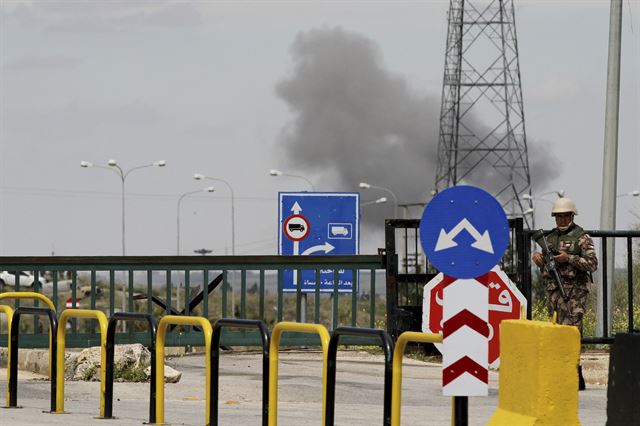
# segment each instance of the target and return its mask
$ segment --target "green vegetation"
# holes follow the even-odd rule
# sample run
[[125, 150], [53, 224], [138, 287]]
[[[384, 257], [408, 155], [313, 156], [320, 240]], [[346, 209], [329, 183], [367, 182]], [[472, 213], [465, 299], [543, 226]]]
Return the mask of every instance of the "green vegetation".
[[84, 370], [83, 375], [83, 379], [84, 381], [88, 381], [92, 380], [97, 370], [97, 368], [93, 366]]
[[127, 366], [123, 368], [115, 368], [114, 373], [114, 381], [135, 382], [144, 382], [148, 381], [147, 375], [145, 373], [143, 367]]

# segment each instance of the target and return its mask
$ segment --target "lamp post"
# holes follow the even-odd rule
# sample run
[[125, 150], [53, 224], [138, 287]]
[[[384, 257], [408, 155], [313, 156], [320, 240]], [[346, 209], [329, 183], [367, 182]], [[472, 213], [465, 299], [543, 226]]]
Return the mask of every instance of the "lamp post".
[[398, 200], [394, 192], [387, 188], [369, 184], [369, 183], [364, 182], [360, 182], [359, 187], [363, 189], [376, 189], [384, 191], [390, 194], [394, 200], [394, 218], [397, 218], [398, 214], [397, 215], [398, 205]]
[[231, 225], [232, 247], [232, 255], [235, 255], [235, 201], [234, 192], [232, 186], [225, 180], [221, 178], [210, 177], [200, 173], [196, 173], [193, 175], [193, 179], [198, 180], [206, 180], [217, 181], [221, 182], [226, 185], [230, 192], [231, 198]]
[[182, 200], [187, 196], [203, 192], [207, 192], [211, 193], [215, 191], [214, 187], [210, 186], [201, 190], [191, 191], [186, 192], [180, 195], [177, 202], [177, 229], [176, 240], [177, 248], [176, 252], [179, 257], [180, 254], [180, 208]]
[[277, 176], [291, 177], [298, 178], [306, 181], [310, 186], [312, 190], [312, 192], [316, 192], [316, 189], [313, 183], [307, 178], [303, 176], [285, 173], [279, 170], [271, 169], [270, 172], [270, 176], [279, 177]]
[[[176, 243], [177, 245], [177, 255], [180, 256], [180, 208], [182, 200], [187, 196], [203, 192], [210, 192], [210, 193], [215, 191], [214, 187], [208, 187], [201, 190], [191, 191], [186, 192], [180, 195], [177, 202], [177, 213], [176, 217], [177, 223]], [[180, 281], [176, 290], [176, 309], [179, 310], [180, 308], [180, 288], [182, 283]], [[189, 273], [188, 271], [185, 273]]]
[[[120, 177], [121, 181], [121, 213], [122, 243], [122, 256], [126, 256], [126, 232], [125, 209], [125, 182], [130, 173], [136, 170], [151, 167], [164, 167], [166, 164], [165, 160], [160, 160], [150, 164], [147, 164], [134, 167], [125, 172], [118, 164], [116, 160], [112, 159], [107, 161], [108, 167], [99, 165], [83, 160], [79, 164], [83, 168], [95, 167], [112, 171]], [[122, 299], [122, 312], [126, 312], [126, 301], [124, 280], [123, 278]], [[126, 331], [126, 322], [123, 321], [123, 331]]]
[[383, 204], [387, 202], [387, 198], [386, 197], [382, 197], [375, 200], [367, 201], [361, 203], [360, 206], [360, 220], [362, 220], [363, 212], [363, 208], [377, 204]]
[[628, 196], [636, 197], [640, 196], [640, 190], [633, 190], [627, 193], [617, 194], [617, 198]]
[[109, 167], [94, 164], [87, 161], [81, 161], [80, 166], [84, 168], [94, 167], [109, 170], [114, 172], [121, 178], [121, 216], [122, 238], [122, 256], [126, 256], [126, 239], [125, 202], [125, 182], [129, 174], [135, 170], [151, 167], [163, 167], [167, 164], [164, 160], [160, 160], [153, 163], [137, 166], [125, 171], [118, 164], [116, 160], [110, 159], [107, 163]]
[[388, 202], [386, 197], [382, 197], [377, 199], [376, 200], [368, 201], [361, 203], [361, 207], [364, 207], [369, 206], [375, 204], [380, 204]]

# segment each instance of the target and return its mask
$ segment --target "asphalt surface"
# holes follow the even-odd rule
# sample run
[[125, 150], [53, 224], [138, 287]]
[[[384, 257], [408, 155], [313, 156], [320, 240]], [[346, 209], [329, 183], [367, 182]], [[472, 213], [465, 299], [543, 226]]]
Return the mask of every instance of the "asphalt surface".
[[[109, 420], [95, 419], [99, 414], [99, 382], [65, 382], [65, 409], [69, 414], [54, 415], [47, 412], [50, 402], [50, 384], [45, 377], [20, 370], [17, 398], [20, 409], [0, 408], [0, 425], [22, 426], [41, 425], [138, 425], [148, 421], [149, 404], [149, 383], [115, 383], [113, 415], [118, 418]], [[382, 424], [383, 415], [383, 377], [384, 367], [382, 355], [372, 355], [364, 352], [342, 351], [338, 354], [335, 425], [363, 425]], [[281, 352], [279, 367], [278, 425], [319, 425], [322, 417], [322, 384], [321, 353], [314, 351]], [[219, 425], [261, 425], [261, 388], [262, 384], [261, 355], [255, 352], [232, 352], [221, 355], [220, 376]], [[451, 399], [441, 395], [441, 365], [406, 358], [403, 368], [402, 425], [451, 425]], [[203, 354], [168, 359], [167, 363], [183, 373], [180, 383], [165, 385], [165, 421], [174, 425], [205, 425], [205, 363]], [[603, 426], [606, 422], [606, 385], [589, 384], [588, 390], [579, 393], [579, 416], [583, 425]], [[498, 401], [498, 373], [490, 372], [490, 396], [469, 398], [469, 425], [484, 425], [496, 409]], [[3, 367], [0, 371], [0, 393], [3, 407], [6, 385], [6, 373]]]

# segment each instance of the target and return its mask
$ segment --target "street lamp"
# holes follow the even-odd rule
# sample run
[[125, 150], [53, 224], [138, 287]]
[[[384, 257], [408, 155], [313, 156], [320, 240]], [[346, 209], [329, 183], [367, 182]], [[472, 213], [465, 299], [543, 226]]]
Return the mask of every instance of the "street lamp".
[[394, 218], [397, 218], [398, 214], [397, 215], [398, 205], [398, 200], [395, 194], [390, 189], [383, 187], [372, 185], [368, 183], [364, 182], [360, 182], [359, 187], [363, 189], [376, 189], [388, 192], [391, 195], [394, 200]]
[[367, 201], [361, 203], [359, 211], [360, 215], [360, 219], [362, 222], [363, 212], [363, 208], [366, 207], [377, 204], [383, 204], [387, 202], [387, 198], [386, 197], [382, 197], [375, 200]]
[[361, 207], [364, 207], [369, 206], [375, 204], [380, 204], [388, 202], [386, 197], [382, 197], [377, 199], [376, 200], [368, 201], [361, 203]]
[[216, 178], [207, 176], [200, 173], [196, 173], [193, 175], [193, 179], [198, 180], [208, 180], [217, 181], [221, 182], [227, 186], [230, 192], [231, 196], [231, 223], [232, 245], [232, 255], [235, 255], [235, 208], [234, 193], [233, 189], [229, 183], [225, 180], [221, 178]]
[[135, 170], [151, 167], [163, 167], [167, 164], [163, 159], [150, 164], [147, 164], [134, 167], [125, 172], [118, 164], [116, 160], [110, 159], [107, 163], [109, 167], [94, 164], [84, 160], [80, 162], [80, 166], [84, 168], [94, 167], [109, 170], [114, 172], [121, 178], [121, 211], [122, 233], [122, 256], [126, 256], [126, 244], [125, 242], [126, 238], [125, 209], [125, 182], [128, 175]]
[[292, 177], [301, 179], [306, 181], [310, 186], [312, 190], [312, 192], [313, 192], [317, 191], [313, 183], [307, 178], [303, 176], [285, 173], [279, 170], [271, 169], [270, 172], [270, 176], [278, 177], [279, 176]]
[[188, 196], [191, 195], [203, 192], [207, 192], [211, 193], [215, 191], [214, 187], [210, 186], [201, 190], [191, 191], [186, 192], [180, 195], [177, 202], [177, 255], [180, 256], [180, 206], [183, 199]]
[[617, 193], [617, 198], [625, 196], [629, 196], [636, 197], [640, 196], [640, 190], [634, 190], [626, 193], [618, 194]]
[[[87, 168], [94, 167], [109, 170], [114, 172], [121, 178], [121, 212], [122, 242], [122, 256], [126, 256], [126, 242], [125, 205], [125, 182], [128, 175], [135, 170], [151, 167], [164, 167], [166, 164], [165, 160], [160, 160], [150, 164], [147, 164], [134, 167], [125, 172], [117, 163], [115, 159], [110, 159], [107, 163], [109, 167], [99, 165], [83, 160], [79, 163], [82, 168]], [[125, 286], [123, 279], [122, 298], [122, 312], [126, 312], [126, 299], [124, 286]], [[123, 331], [126, 331], [126, 323], [123, 321]]]

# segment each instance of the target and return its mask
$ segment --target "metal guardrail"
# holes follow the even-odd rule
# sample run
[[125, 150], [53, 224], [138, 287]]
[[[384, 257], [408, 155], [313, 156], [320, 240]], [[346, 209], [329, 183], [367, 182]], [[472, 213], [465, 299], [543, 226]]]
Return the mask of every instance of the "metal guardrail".
[[327, 376], [325, 388], [325, 425], [332, 426], [335, 424], [335, 404], [336, 366], [337, 350], [341, 336], [370, 337], [377, 338], [383, 350], [385, 358], [384, 385], [383, 408], [383, 426], [389, 426], [391, 422], [392, 379], [393, 357], [393, 341], [387, 332], [383, 330], [348, 327], [339, 327], [334, 330], [330, 339], [328, 350]]
[[211, 414], [212, 422], [209, 426], [218, 426], [219, 378], [220, 344], [223, 328], [239, 328], [248, 329], [257, 328], [259, 332], [263, 352], [262, 365], [263, 380], [262, 387], [262, 422], [263, 426], [268, 426], [269, 402], [269, 349], [270, 341], [269, 332], [266, 325], [263, 321], [259, 320], [225, 319], [221, 319], [215, 322], [213, 330], [211, 356], [212, 378], [210, 391], [211, 397]]
[[[10, 334], [12, 318], [14, 312], [12, 308], [6, 305], [0, 305], [0, 312], [4, 313], [7, 319], [7, 334]], [[10, 396], [9, 388], [8, 383], [10, 380], [11, 365], [10, 363], [11, 359], [9, 356], [6, 370], [7, 372], [6, 400], [6, 406], [9, 406]], [[8, 347], [7, 349], [8, 353], [11, 353], [11, 341], [12, 340], [8, 339]]]
[[[212, 332], [212, 328], [208, 319], [200, 317], [192, 317], [169, 315], [164, 317], [159, 321], [156, 336], [157, 345], [156, 350], [156, 420], [157, 424], [164, 424], [164, 386], [165, 382], [164, 377], [165, 353], [165, 336], [167, 331], [167, 327], [172, 324], [185, 325], [196, 325], [201, 327], [203, 331], [201, 335], [204, 339], [205, 347], [205, 354], [210, 354], [211, 348]], [[205, 375], [206, 407], [205, 424], [209, 425], [213, 424], [210, 407], [211, 371], [211, 362], [210, 357], [205, 356], [206, 371]]]
[[56, 364], [55, 373], [58, 385], [56, 393], [56, 413], [60, 414], [64, 414], [64, 389], [65, 367], [66, 329], [66, 325], [69, 318], [89, 318], [97, 320], [99, 325], [101, 342], [100, 346], [101, 350], [100, 399], [100, 417], [104, 419], [105, 413], [105, 370], [107, 365], [106, 348], [107, 328], [108, 322], [106, 316], [100, 311], [92, 310], [75, 309], [62, 311], [58, 320], [58, 325], [56, 337], [57, 343], [57, 352], [55, 352]]
[[401, 422], [401, 404], [402, 398], [401, 394], [402, 388], [402, 363], [407, 344], [411, 342], [432, 343], [442, 343], [443, 337], [441, 334], [437, 334], [418, 332], [404, 332], [397, 339], [393, 353], [392, 391], [391, 392], [392, 396], [391, 407], [391, 426], [400, 426]]
[[[19, 307], [14, 310], [11, 323], [10, 336], [10, 341], [9, 364], [10, 372], [8, 376], [9, 402], [8, 407], [17, 408], [18, 370], [18, 359], [19, 337], [20, 322], [21, 316], [25, 314], [38, 315], [46, 315], [49, 320], [51, 336], [57, 336], [57, 329], [58, 321], [55, 313], [51, 308], [31, 307]], [[51, 340], [50, 354], [54, 354], [50, 359], [51, 394], [50, 399], [50, 412], [56, 412], [56, 406], [57, 377], [55, 373], [56, 367], [57, 339], [54, 337]]]
[[109, 419], [113, 418], [113, 387], [114, 375], [115, 331], [118, 321], [146, 321], [148, 325], [150, 338], [150, 344], [148, 348], [151, 354], [150, 365], [151, 369], [150, 386], [149, 423], [154, 425], [156, 417], [156, 343], [157, 324], [154, 318], [149, 314], [117, 312], [109, 320], [106, 335], [106, 362], [104, 392], [105, 392], [105, 401], [104, 418]]
[[269, 403], [268, 426], [277, 426], [278, 388], [278, 369], [279, 349], [283, 332], [306, 333], [312, 333], [319, 336], [322, 348], [323, 356], [323, 375], [322, 379], [323, 387], [322, 416], [322, 425], [326, 424], [325, 420], [327, 376], [328, 351], [330, 336], [326, 328], [322, 325], [316, 324], [285, 322], [280, 322], [275, 325], [272, 332], [269, 353], [269, 361], [270, 365], [269, 370]]

